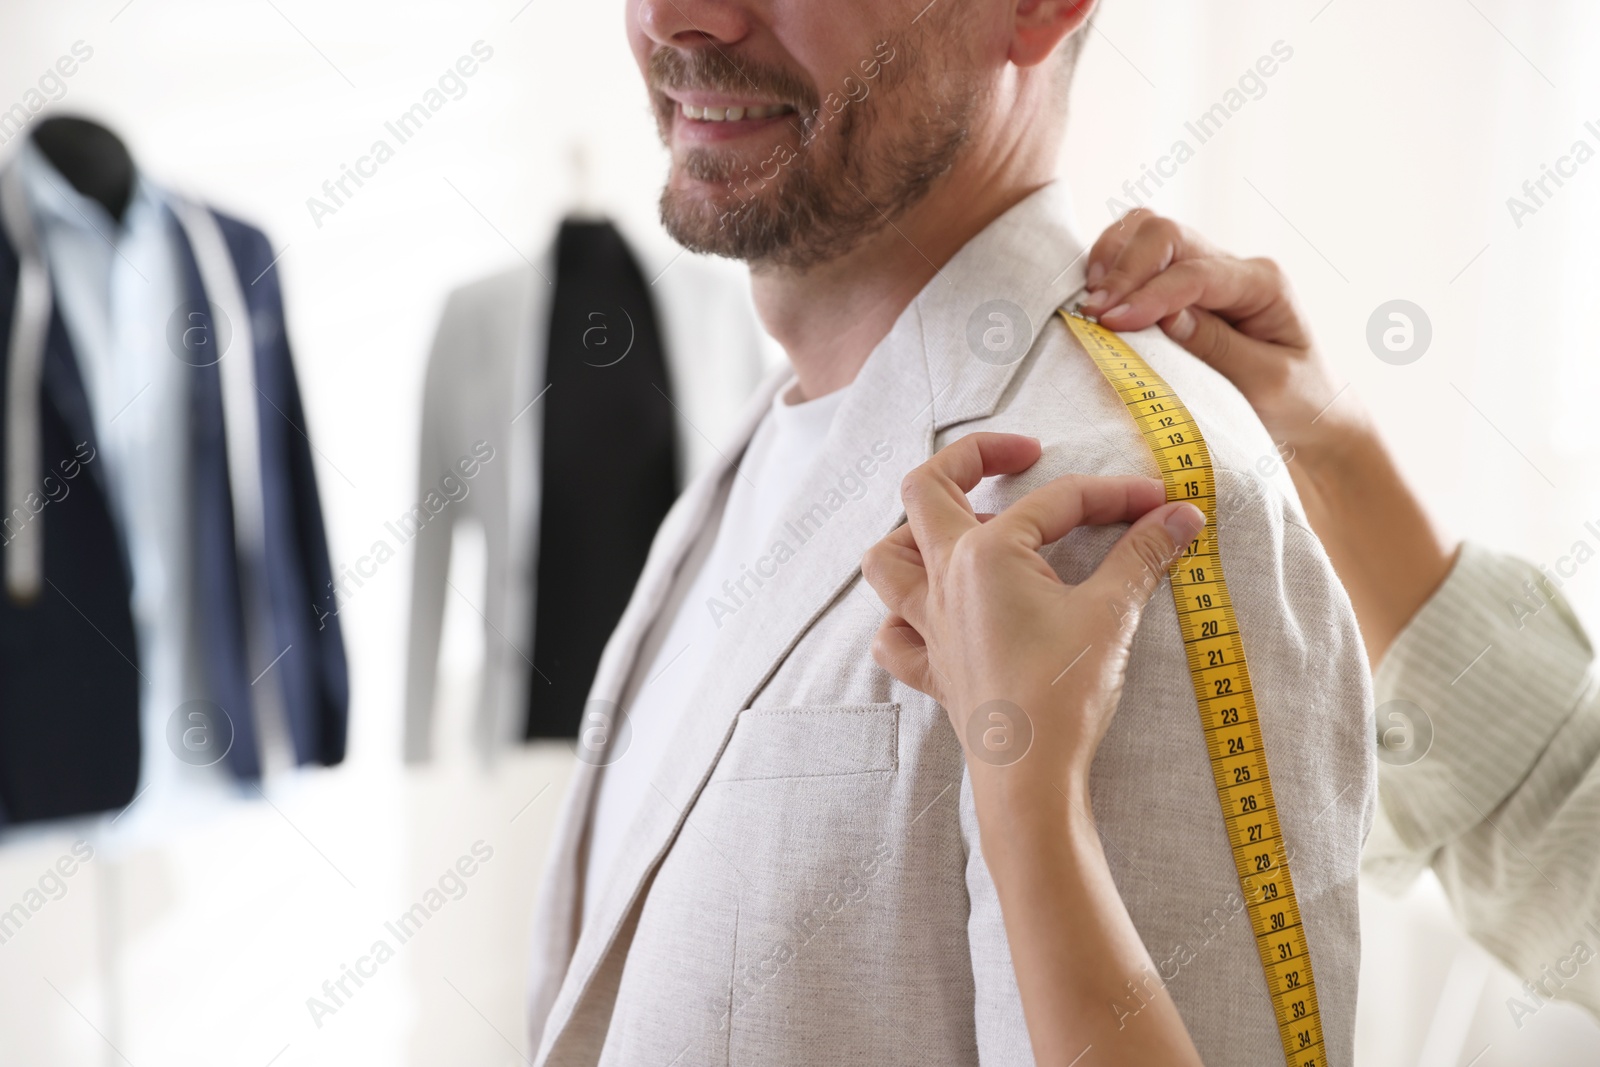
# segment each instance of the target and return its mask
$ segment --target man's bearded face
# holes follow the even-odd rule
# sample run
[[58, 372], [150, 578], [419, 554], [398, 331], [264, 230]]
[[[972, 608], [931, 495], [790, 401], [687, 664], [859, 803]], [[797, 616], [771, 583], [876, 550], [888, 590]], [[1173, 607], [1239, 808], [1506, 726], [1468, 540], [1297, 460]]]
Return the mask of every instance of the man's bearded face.
[[[814, 42], [807, 52], [831, 51], [826, 73], [812, 72], [793, 61], [757, 58], [781, 50], [775, 31], [751, 26], [741, 39], [722, 45], [708, 32], [674, 35], [672, 44], [658, 42], [638, 27], [636, 7], [629, 12], [630, 36], [645, 73], [661, 137], [671, 153], [671, 168], [661, 199], [662, 220], [673, 237], [692, 250], [740, 259], [759, 265], [803, 269], [834, 259], [894, 220], [925, 195], [933, 181], [950, 169], [966, 140], [978, 97], [973, 78], [949, 73], [949, 55], [934, 53], [933, 42], [945, 53], [957, 28], [936, 6], [926, 18], [876, 34], [854, 34], [855, 42], [833, 44], [827, 34], [796, 36]], [[830, 19], [820, 4], [809, 4], [798, 18]]]

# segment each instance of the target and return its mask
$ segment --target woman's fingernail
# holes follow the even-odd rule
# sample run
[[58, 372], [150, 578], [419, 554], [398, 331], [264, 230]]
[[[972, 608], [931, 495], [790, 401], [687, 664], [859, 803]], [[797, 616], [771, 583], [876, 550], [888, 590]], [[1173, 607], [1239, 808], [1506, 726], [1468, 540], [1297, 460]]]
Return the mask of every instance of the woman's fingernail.
[[1162, 523], [1172, 537], [1175, 544], [1179, 546], [1187, 545], [1206, 524], [1205, 515], [1194, 504], [1183, 503], [1169, 512]]
[[1106, 271], [1103, 265], [1097, 262], [1089, 265], [1086, 281], [1089, 289], [1094, 290], [1105, 275]]
[[1193, 334], [1197, 325], [1196, 318], [1190, 310], [1186, 308], [1180, 311], [1172, 320], [1166, 332], [1170, 338], [1181, 343], [1188, 340]]
[[1118, 317], [1129, 311], [1132, 306], [1128, 303], [1122, 303], [1116, 307], [1104, 312], [1100, 314], [1100, 318]]
[[1089, 307], [1100, 307], [1108, 297], [1108, 292], [1103, 289], [1098, 289], [1091, 292], [1086, 299], [1085, 304]]

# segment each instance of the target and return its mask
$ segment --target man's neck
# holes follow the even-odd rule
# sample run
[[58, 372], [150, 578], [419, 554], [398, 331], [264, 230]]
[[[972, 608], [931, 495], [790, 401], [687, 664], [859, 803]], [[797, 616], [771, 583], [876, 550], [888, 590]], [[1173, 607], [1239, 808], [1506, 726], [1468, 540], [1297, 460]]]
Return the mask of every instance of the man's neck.
[[1048, 173], [1029, 167], [1034, 173], [998, 178], [995, 174], [963, 175], [959, 168], [943, 178], [929, 195], [842, 257], [802, 272], [756, 266], [751, 269], [755, 300], [766, 330], [783, 346], [796, 372], [801, 400], [824, 396], [851, 383], [869, 356], [909, 304], [961, 247], [1022, 199], [1049, 182]]

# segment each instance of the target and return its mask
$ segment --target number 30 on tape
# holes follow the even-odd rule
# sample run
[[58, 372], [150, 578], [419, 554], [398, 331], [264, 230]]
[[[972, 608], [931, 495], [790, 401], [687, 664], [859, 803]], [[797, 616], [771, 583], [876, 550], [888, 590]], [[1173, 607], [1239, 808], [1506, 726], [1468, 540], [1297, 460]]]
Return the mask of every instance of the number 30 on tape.
[[1208, 524], [1171, 567], [1171, 585], [1226, 829], [1289, 1067], [1325, 1067], [1325, 1051], [1311, 963], [1278, 820], [1255, 702], [1237, 621], [1223, 573], [1217, 540], [1216, 481], [1207, 446], [1194, 419], [1168, 384], [1119, 335], [1065, 307], [1058, 312], [1122, 400], [1155, 456], [1170, 500], [1187, 500], [1202, 510]]

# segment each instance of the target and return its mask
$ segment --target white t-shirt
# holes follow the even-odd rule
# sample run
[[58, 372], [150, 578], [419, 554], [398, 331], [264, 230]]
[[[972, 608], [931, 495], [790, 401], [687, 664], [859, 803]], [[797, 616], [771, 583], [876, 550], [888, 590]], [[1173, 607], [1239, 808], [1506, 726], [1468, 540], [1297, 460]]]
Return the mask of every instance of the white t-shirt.
[[[790, 497], [819, 456], [835, 414], [848, 389], [842, 389], [810, 401], [789, 404], [781, 391], [754, 433], [730, 487], [720, 521], [707, 526], [683, 573], [695, 577], [658, 622], [641, 654], [628, 690], [634, 693], [624, 710], [632, 731], [626, 750], [601, 771], [591, 816], [583, 915], [591, 914], [618, 858], [617, 852], [635, 813], [644, 805], [668, 803], [651, 785], [665, 748], [688, 709], [690, 698], [710, 665], [719, 629], [728, 624], [730, 603], [737, 613], [759, 602], [760, 591], [747, 581], [742, 593], [736, 584], [749, 565], [762, 555]], [[703, 560], [695, 570], [692, 565], [696, 557]]]

